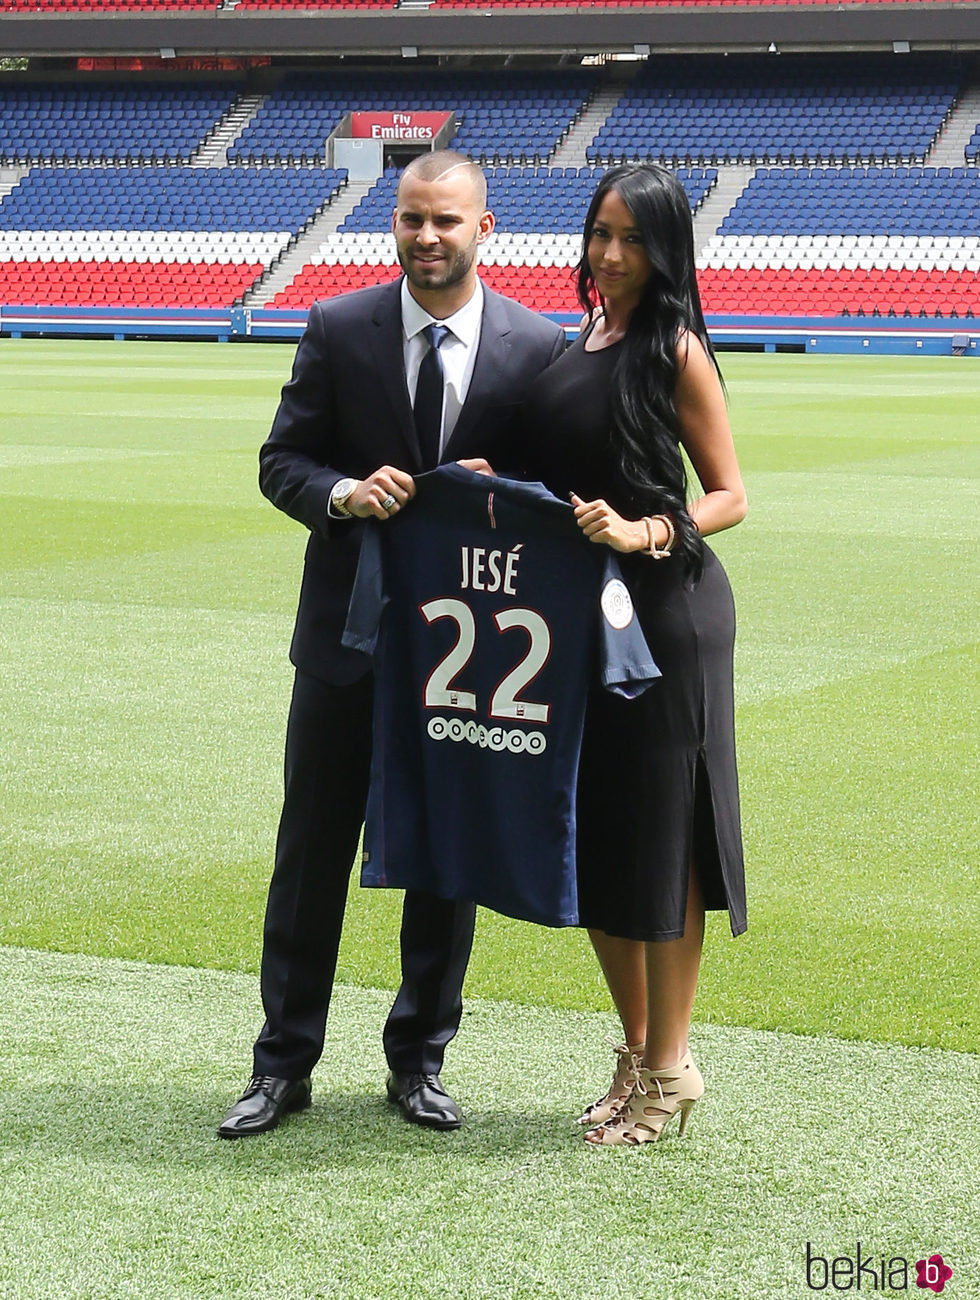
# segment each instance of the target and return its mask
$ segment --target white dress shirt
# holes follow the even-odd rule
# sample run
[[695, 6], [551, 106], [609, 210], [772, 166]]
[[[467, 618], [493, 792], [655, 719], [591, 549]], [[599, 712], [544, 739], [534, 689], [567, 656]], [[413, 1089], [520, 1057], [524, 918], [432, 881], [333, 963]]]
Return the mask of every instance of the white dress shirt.
[[422, 332], [430, 323], [445, 325], [450, 331], [441, 344], [440, 353], [445, 379], [445, 394], [440, 442], [440, 456], [450, 438], [467, 395], [474, 368], [481, 335], [484, 295], [479, 279], [473, 294], [466, 304], [451, 316], [441, 320], [433, 317], [418, 304], [409, 291], [407, 279], [402, 279], [401, 301], [405, 370], [410, 401], [413, 405], [422, 360], [429, 347], [428, 341]]
[[[477, 279], [476, 289], [467, 303], [454, 314], [442, 320], [433, 317], [420, 306], [409, 292], [407, 279], [403, 279], [401, 287], [401, 311], [405, 370], [410, 401], [413, 406], [421, 362], [430, 345], [422, 332], [431, 323], [446, 325], [451, 332], [443, 339], [440, 350], [445, 380], [445, 392], [440, 440], [440, 457], [453, 431], [468, 392], [481, 336], [484, 296], [482, 285]], [[327, 513], [333, 519], [349, 518], [336, 509], [331, 498], [328, 502]]]

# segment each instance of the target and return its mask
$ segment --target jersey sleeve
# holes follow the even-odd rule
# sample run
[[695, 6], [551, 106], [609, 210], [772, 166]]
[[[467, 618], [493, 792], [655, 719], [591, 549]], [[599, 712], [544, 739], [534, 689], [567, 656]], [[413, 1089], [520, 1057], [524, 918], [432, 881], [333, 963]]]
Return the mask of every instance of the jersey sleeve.
[[630, 593], [622, 577], [619, 564], [611, 552], [605, 559], [599, 588], [598, 613], [599, 630], [598, 639], [600, 679], [606, 690], [630, 699], [644, 693], [661, 674], [652, 656], [637, 618]]
[[364, 530], [356, 574], [348, 609], [346, 625], [341, 640], [345, 647], [373, 655], [376, 647], [381, 618], [386, 600], [383, 577], [383, 552], [382, 541], [377, 525], [369, 526]]

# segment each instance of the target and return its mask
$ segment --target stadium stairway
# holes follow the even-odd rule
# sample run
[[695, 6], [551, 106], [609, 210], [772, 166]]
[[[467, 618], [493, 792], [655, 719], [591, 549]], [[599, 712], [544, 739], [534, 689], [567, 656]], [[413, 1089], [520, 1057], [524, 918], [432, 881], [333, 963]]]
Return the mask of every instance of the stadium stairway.
[[247, 307], [261, 307], [270, 303], [277, 293], [286, 288], [319, 254], [321, 245], [327, 236], [335, 233], [340, 225], [372, 188], [374, 182], [349, 182], [332, 203], [322, 210], [298, 237], [287, 246], [262, 277], [244, 296], [243, 305]]
[[716, 233], [725, 217], [731, 212], [756, 170], [755, 165], [718, 166], [718, 179], [693, 216], [695, 253], [696, 257]]
[[28, 173], [30, 168], [26, 166], [13, 166], [0, 168], [0, 204], [5, 199]]
[[635, 65], [627, 74], [617, 70], [607, 83], [597, 88], [587, 101], [584, 109], [552, 156], [550, 162], [551, 167], [584, 167], [589, 165], [586, 152], [621, 99], [624, 88], [636, 77], [639, 65]]
[[228, 167], [227, 151], [237, 140], [266, 100], [267, 95], [240, 95], [231, 107], [207, 135], [189, 160], [192, 167]]
[[965, 159], [965, 150], [980, 121], [980, 84], [972, 84], [961, 93], [925, 159], [925, 164], [929, 166], [963, 167]]

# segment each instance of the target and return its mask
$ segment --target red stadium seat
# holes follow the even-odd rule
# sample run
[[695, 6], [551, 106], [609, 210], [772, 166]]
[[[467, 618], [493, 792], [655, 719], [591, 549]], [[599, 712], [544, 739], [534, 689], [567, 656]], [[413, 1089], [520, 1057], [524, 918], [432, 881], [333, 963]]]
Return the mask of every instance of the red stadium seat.
[[104, 262], [51, 262], [42, 270], [37, 262], [0, 262], [0, 302], [9, 305], [134, 306], [139, 305], [162, 306], [192, 305], [203, 306], [232, 306], [265, 270], [261, 263], [220, 266], [204, 263], [164, 264]]
[[980, 275], [974, 271], [935, 271], [911, 274], [904, 270], [870, 269], [859, 274], [845, 269], [826, 268], [817, 272], [818, 281], [802, 281], [784, 271], [762, 270], [752, 273], [752, 279], [741, 287], [744, 268], [726, 270], [712, 268], [698, 274], [703, 305], [707, 314], [743, 311], [749, 314], [802, 315], [856, 313], [904, 314], [907, 308], [914, 316], [924, 309], [928, 315], [972, 312], [980, 315]]

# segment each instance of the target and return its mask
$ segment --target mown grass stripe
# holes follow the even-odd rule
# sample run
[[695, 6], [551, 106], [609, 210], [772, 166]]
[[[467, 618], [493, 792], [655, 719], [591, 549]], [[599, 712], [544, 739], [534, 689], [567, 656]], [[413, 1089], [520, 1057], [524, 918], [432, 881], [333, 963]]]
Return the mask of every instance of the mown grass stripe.
[[697, 1024], [693, 1041], [709, 1086], [686, 1135], [642, 1151], [589, 1149], [572, 1119], [607, 1079], [611, 1017], [471, 999], [444, 1075], [468, 1116], [463, 1129], [447, 1136], [411, 1128], [384, 1102], [380, 1030], [390, 993], [339, 987], [311, 1110], [262, 1139], [222, 1144], [213, 1127], [241, 1084], [257, 1011], [255, 979], [242, 975], [0, 948], [3, 1134], [0, 1150], [4, 1230], [0, 1240], [0, 1293], [22, 1300], [239, 1300], [247, 1294], [389, 1300], [392, 1295], [470, 1300], [518, 1297], [737, 1300], [753, 1295], [805, 1297], [805, 1242], [826, 1258], [864, 1251], [914, 1260], [938, 1250], [954, 1269], [950, 1295], [978, 1295], [980, 1216], [973, 1192], [980, 1145], [974, 1120], [980, 1060], [963, 1054]]

